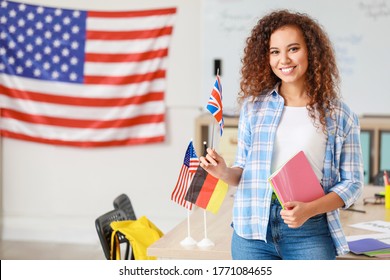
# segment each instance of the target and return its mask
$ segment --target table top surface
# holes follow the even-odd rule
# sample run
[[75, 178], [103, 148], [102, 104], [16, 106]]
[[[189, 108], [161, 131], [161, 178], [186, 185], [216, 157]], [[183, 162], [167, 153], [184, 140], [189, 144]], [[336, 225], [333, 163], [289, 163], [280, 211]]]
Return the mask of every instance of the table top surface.
[[[157, 257], [161, 259], [198, 259], [207, 260], [216, 259], [218, 260], [231, 259], [230, 245], [233, 230], [231, 226], [233, 201], [234, 197], [235, 187], [229, 187], [229, 191], [218, 213], [214, 214], [199, 208], [192, 210], [188, 223], [188, 219], [184, 220], [148, 248], [148, 255]], [[386, 209], [383, 204], [374, 205], [370, 204], [364, 205], [363, 199], [369, 197], [374, 197], [375, 193], [383, 191], [384, 187], [374, 186], [366, 186], [361, 197], [350, 209], [364, 210], [364, 213], [347, 210], [340, 210], [340, 217], [344, 232], [346, 236], [371, 234], [376, 232], [356, 228], [348, 226], [353, 224], [377, 220], [390, 221], [390, 209]], [[205, 238], [205, 233], [204, 220], [206, 220], [207, 234], [207, 238], [213, 242], [215, 246], [201, 248], [196, 245], [192, 246], [183, 246], [180, 244], [188, 235], [188, 225], [190, 226], [190, 234], [193, 239], [198, 242]], [[355, 255], [351, 253], [338, 257], [338, 259], [374, 259], [363, 255]], [[203, 218], [206, 214], [206, 219]]]

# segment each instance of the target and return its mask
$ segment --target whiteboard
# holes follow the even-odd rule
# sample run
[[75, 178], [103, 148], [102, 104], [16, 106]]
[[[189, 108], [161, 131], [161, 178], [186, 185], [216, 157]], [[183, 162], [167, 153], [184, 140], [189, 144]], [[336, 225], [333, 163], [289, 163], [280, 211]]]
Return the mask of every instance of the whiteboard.
[[368, 114], [373, 114], [377, 115], [390, 114], [390, 89], [389, 85], [390, 79], [390, 0], [359, 0], [337, 1], [323, 0], [317, 1], [304, 0], [203, 0], [202, 22], [203, 24], [202, 43], [203, 48], [202, 57], [203, 76], [201, 105], [206, 104], [215, 79], [214, 70], [214, 60], [221, 59], [221, 81], [223, 89], [223, 104], [225, 112], [237, 114], [237, 104], [236, 100], [239, 89], [240, 70], [241, 64], [240, 60], [243, 52], [245, 40], [250, 34], [251, 29], [262, 16], [274, 9], [284, 8], [305, 13], [318, 20], [330, 37], [336, 52], [336, 57], [341, 77], [340, 93], [345, 102], [359, 115]]

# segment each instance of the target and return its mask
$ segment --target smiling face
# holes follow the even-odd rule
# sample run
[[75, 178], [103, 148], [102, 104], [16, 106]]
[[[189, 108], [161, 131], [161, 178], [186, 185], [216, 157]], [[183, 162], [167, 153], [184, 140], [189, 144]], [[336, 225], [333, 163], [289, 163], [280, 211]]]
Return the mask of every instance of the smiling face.
[[308, 53], [306, 44], [301, 30], [295, 26], [283, 26], [271, 34], [269, 52], [270, 50], [269, 61], [270, 65], [275, 75], [281, 79], [282, 83], [286, 83], [304, 86], [305, 76], [308, 66]]

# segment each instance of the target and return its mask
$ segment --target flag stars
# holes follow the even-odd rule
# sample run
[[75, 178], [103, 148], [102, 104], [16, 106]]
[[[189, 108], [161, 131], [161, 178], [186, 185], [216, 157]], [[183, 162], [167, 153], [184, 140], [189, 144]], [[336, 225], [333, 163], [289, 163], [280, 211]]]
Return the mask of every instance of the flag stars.
[[24, 56], [24, 52], [21, 50], [19, 50], [16, 55], [18, 59], [22, 59]]
[[74, 72], [73, 72], [69, 75], [69, 79], [72, 81], [77, 81], [77, 77], [78, 77], [76, 73]]
[[39, 62], [40, 61], [42, 60], [42, 54], [38, 53], [37, 52], [34, 56], [35, 60]]
[[43, 14], [44, 10], [45, 9], [41, 6], [37, 7], [37, 13], [39, 14]]
[[52, 59], [53, 63], [55, 63], [56, 64], [60, 62], [60, 57], [57, 55], [55, 55], [55, 57], [54, 55]]
[[61, 71], [64, 72], [68, 72], [69, 68], [67, 64], [62, 64], [61, 67]]
[[41, 75], [41, 70], [39, 69], [34, 69], [33, 74], [35, 77], [40, 77]]
[[19, 11], [24, 12], [26, 9], [26, 5], [24, 4], [20, 4], [18, 7]]
[[35, 44], [38, 46], [41, 46], [43, 42], [43, 39], [41, 37], [37, 37], [35, 40]]
[[63, 24], [65, 25], [69, 25], [71, 23], [71, 19], [69, 17], [65, 17], [63, 20]]
[[48, 46], [46, 46], [43, 51], [44, 51], [45, 54], [48, 55], [51, 53], [51, 48]]
[[75, 41], [74, 40], [71, 44], [71, 49], [76, 50], [79, 48], [79, 43]]
[[46, 31], [44, 34], [44, 37], [47, 39], [51, 39], [52, 37], [52, 33], [50, 31]]
[[78, 64], [78, 60], [77, 57], [72, 57], [70, 60], [70, 64], [73, 65], [77, 65]]
[[9, 57], [8, 60], [8, 64], [13, 65], [15, 64], [15, 59], [13, 57]]
[[80, 32], [80, 28], [77, 26], [73, 26], [71, 30], [73, 34], [78, 34]]
[[54, 13], [56, 16], [61, 16], [62, 14], [62, 10], [60, 9], [56, 9]]
[[37, 31], [38, 30], [42, 30], [43, 26], [43, 23], [39, 21], [38, 21], [35, 26], [36, 26]]
[[15, 10], [10, 10], [9, 15], [9, 17], [13, 18], [16, 17], [17, 13]]
[[28, 28], [26, 32], [27, 35], [29, 36], [33, 36], [34, 34], [34, 30], [32, 28]]
[[47, 23], [51, 23], [53, 21], [53, 17], [51, 15], [47, 15], [45, 18], [45, 22]]
[[10, 33], [14, 34], [16, 31], [16, 27], [14, 25], [10, 25], [8, 29]]
[[60, 24], [55, 24], [53, 28], [55, 32], [60, 32], [61, 30], [62, 29]]
[[34, 48], [32, 44], [27, 44], [26, 47], [26, 51], [28, 52], [32, 52]]
[[35, 16], [34, 13], [31, 12], [27, 14], [27, 19], [31, 21], [34, 20]]
[[58, 79], [59, 75], [60, 74], [56, 71], [53, 71], [51, 75], [52, 78], [54, 79]]
[[53, 46], [56, 48], [60, 47], [61, 43], [60, 40], [57, 39], [53, 41]]
[[[0, 30], [0, 62], [5, 70], [1, 72], [7, 72], [13, 69], [13, 74], [34, 78], [78, 82], [82, 76], [82, 71], [84, 48], [84, 37], [80, 37], [79, 33], [83, 33], [85, 28], [84, 15], [83, 11], [74, 11], [26, 5], [0, 0], [0, 4], [3, 8], [0, 14], [0, 26], [5, 27]], [[6, 65], [12, 66], [11, 68]]]
[[20, 27], [24, 27], [26, 22], [25, 21], [24, 19], [19, 19], [18, 22], [18, 26]]
[[70, 38], [70, 34], [66, 32], [65, 32], [62, 37], [64, 41], [65, 39], [67, 42]]
[[29, 58], [27, 61], [26, 59], [25, 65], [27, 68], [31, 68], [31, 67], [33, 64], [31, 60]]
[[18, 37], [17, 35], [17, 40], [19, 43], [23, 43], [25, 41], [25, 37], [23, 35], [19, 35]]
[[80, 11], [74, 11], [72, 14], [73, 17], [75, 18], [79, 18], [80, 16]]
[[61, 56], [68, 57], [69, 55], [69, 49], [65, 48], [64, 48], [61, 53], [63, 55]]
[[16, 45], [17, 44], [13, 41], [11, 41], [8, 43], [8, 47], [11, 49], [15, 49]]
[[43, 62], [43, 67], [45, 70], [49, 70], [51, 68], [51, 64], [49, 62], [45, 62], [44, 64]]

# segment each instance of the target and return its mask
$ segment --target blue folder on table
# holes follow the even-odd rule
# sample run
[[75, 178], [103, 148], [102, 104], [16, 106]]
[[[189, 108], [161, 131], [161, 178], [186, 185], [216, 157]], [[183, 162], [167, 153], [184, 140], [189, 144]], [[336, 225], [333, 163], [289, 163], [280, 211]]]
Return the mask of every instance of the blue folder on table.
[[372, 238], [363, 238], [365, 239], [361, 239], [353, 241], [348, 242], [349, 247], [351, 252], [357, 254], [363, 254], [367, 252], [376, 251], [386, 249], [390, 249], [390, 244], [385, 243], [379, 240]]

